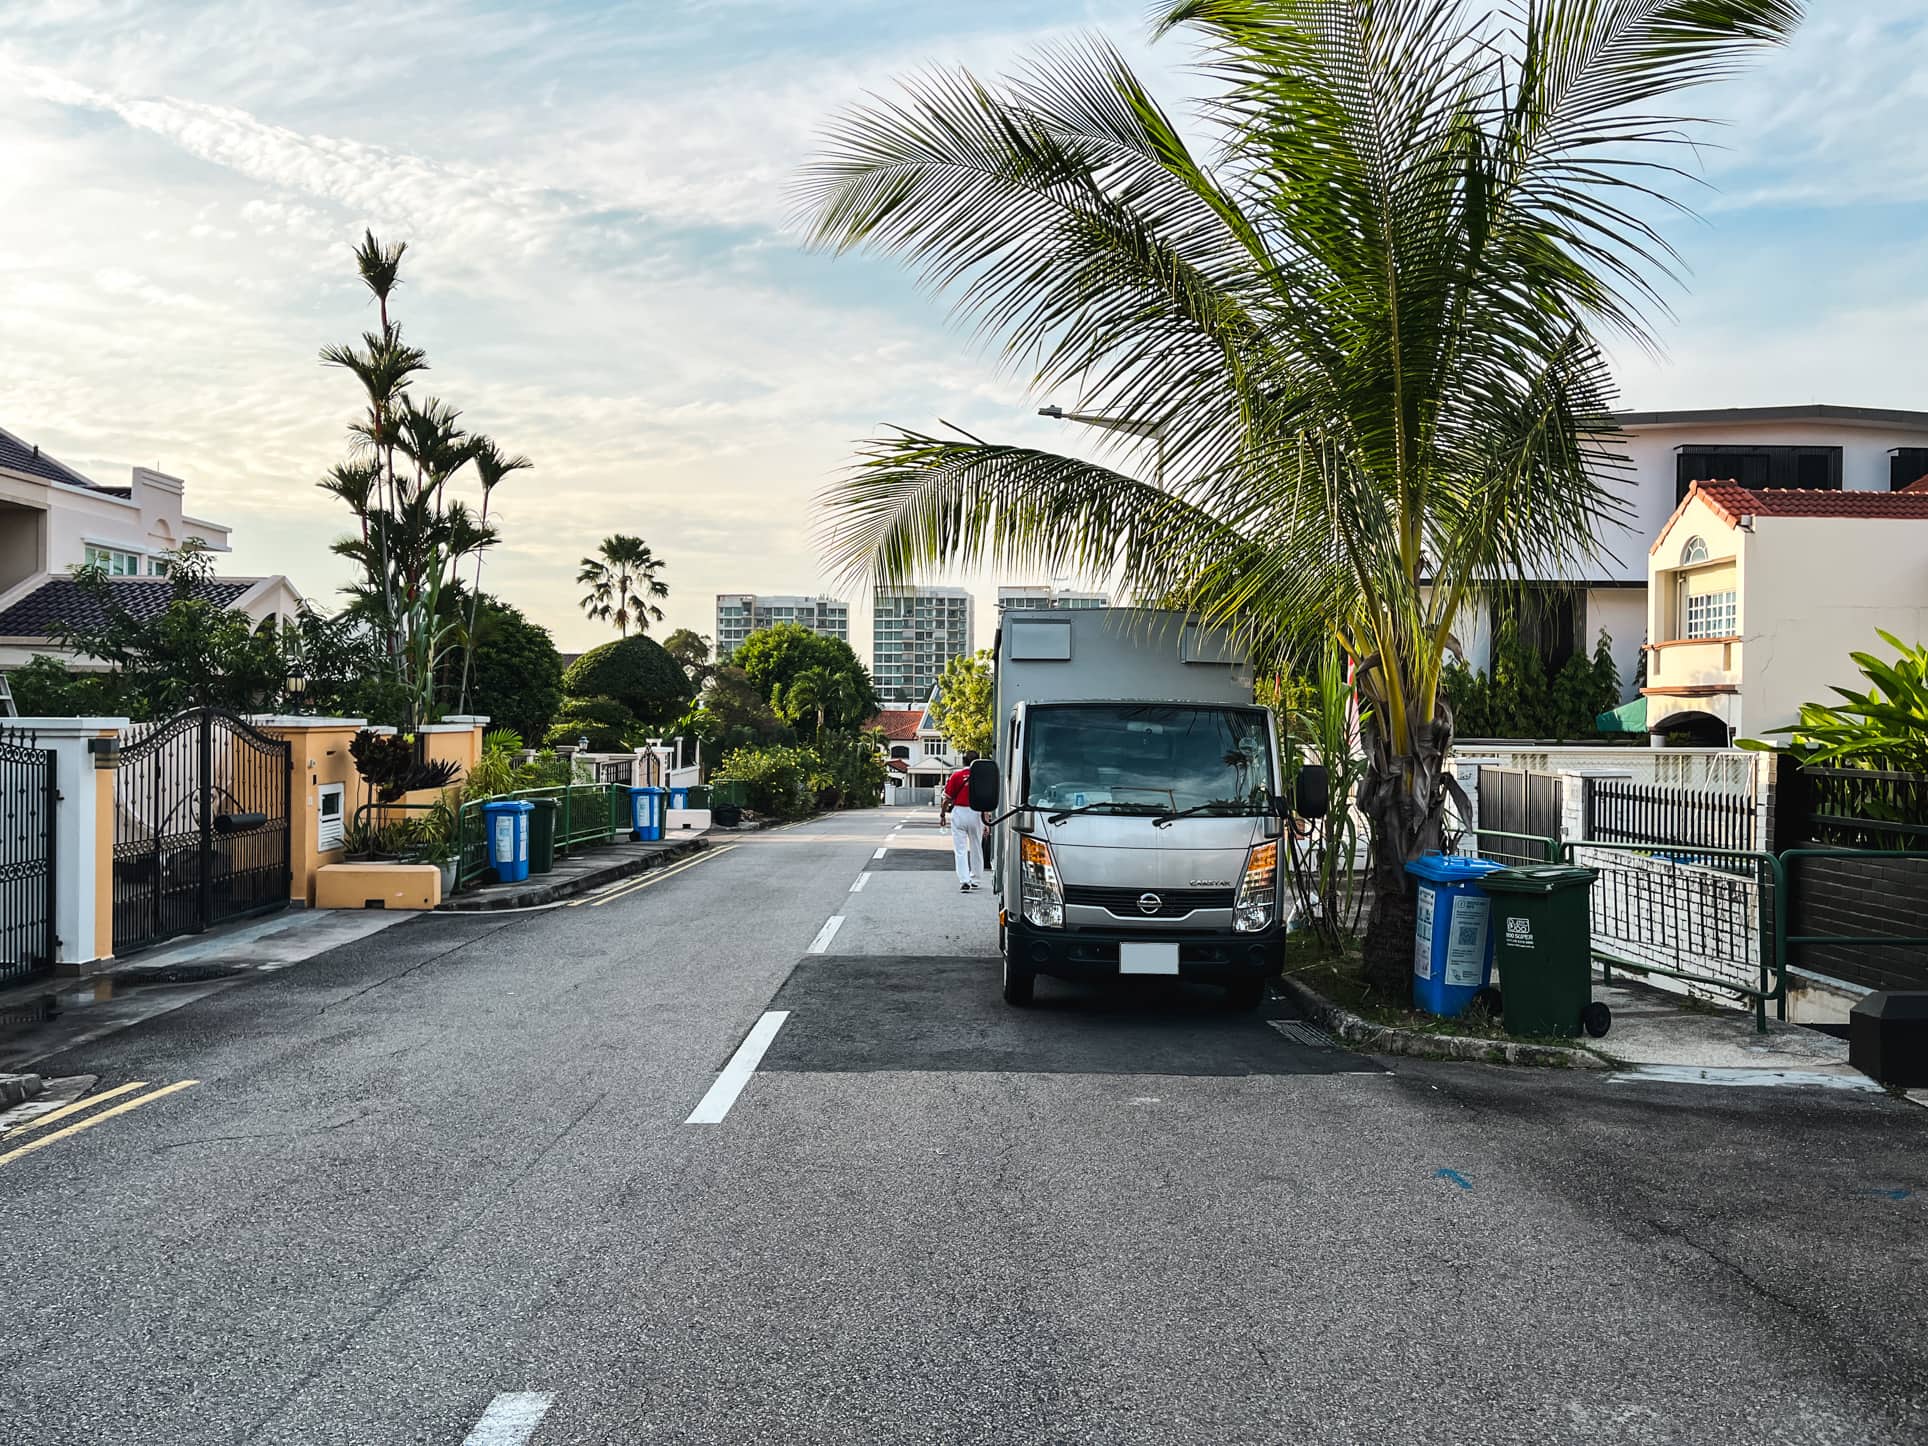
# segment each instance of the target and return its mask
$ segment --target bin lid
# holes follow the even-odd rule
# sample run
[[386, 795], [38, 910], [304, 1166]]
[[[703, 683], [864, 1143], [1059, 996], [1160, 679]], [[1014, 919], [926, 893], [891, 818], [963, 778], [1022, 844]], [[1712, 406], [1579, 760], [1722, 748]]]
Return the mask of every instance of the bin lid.
[[552, 811], [560, 809], [560, 801], [553, 798], [542, 798], [530, 801], [531, 807], [536, 810], [547, 811]]
[[1587, 888], [1598, 878], [1598, 869], [1569, 865], [1532, 865], [1506, 868], [1486, 875], [1480, 882], [1487, 891], [1524, 894], [1548, 894], [1571, 888]]
[[1479, 858], [1428, 852], [1416, 859], [1408, 861], [1405, 866], [1406, 872], [1434, 882], [1459, 883], [1482, 879], [1505, 866], [1493, 861]]
[[482, 806], [483, 812], [533, 812], [534, 804], [526, 800], [505, 799], [484, 802]]

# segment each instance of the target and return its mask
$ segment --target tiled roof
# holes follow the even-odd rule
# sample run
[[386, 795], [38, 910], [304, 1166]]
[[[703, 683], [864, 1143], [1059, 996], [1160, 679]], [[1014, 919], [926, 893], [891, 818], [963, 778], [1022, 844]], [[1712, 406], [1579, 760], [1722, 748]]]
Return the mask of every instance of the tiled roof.
[[1919, 492], [1928, 493], [1928, 476], [1924, 476], [1898, 490], [1911, 493]]
[[[77, 627], [98, 627], [107, 620], [100, 602], [70, 577], [50, 580], [0, 612], [0, 637], [51, 638], [56, 623]], [[109, 592], [122, 608], [138, 619], [148, 620], [162, 615], [173, 597], [172, 585], [167, 578], [109, 578]], [[226, 609], [254, 587], [258, 579], [214, 579], [207, 584], [203, 596]]]
[[0, 467], [55, 482], [101, 491], [107, 490], [39, 449], [0, 428]]
[[880, 730], [892, 741], [911, 741], [915, 739], [922, 716], [922, 710], [909, 710], [891, 709], [878, 713], [870, 722], [869, 727]]
[[1756, 517], [1880, 519], [1885, 520], [1928, 519], [1928, 490], [1895, 492], [1779, 489], [1753, 490], [1732, 482], [1696, 482], [1693, 489], [1731, 523], [1748, 514]]

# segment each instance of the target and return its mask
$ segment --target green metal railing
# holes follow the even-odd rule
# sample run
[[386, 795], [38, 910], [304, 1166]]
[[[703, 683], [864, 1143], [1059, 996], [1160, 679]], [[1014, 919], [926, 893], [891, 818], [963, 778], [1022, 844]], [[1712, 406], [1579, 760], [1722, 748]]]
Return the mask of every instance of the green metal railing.
[[558, 805], [555, 845], [558, 856], [581, 846], [606, 844], [612, 837], [628, 831], [628, 787], [617, 784], [572, 784], [524, 790], [462, 804], [460, 815], [457, 890], [467, 887], [489, 872], [486, 836], [482, 811], [485, 804], [510, 800], [534, 801], [551, 798]]
[[1475, 856], [1510, 865], [1553, 863], [1560, 861], [1560, 842], [1550, 837], [1493, 828], [1470, 827], [1462, 830], [1452, 852], [1460, 852], [1459, 845], [1469, 838], [1478, 839], [1478, 846], [1471, 851]]
[[1786, 878], [1781, 860], [1765, 852], [1695, 847], [1687, 850], [1652, 844], [1582, 839], [1563, 844], [1564, 861], [1596, 869], [1600, 875], [1590, 892], [1593, 955], [1609, 983], [1614, 969], [1700, 984], [1752, 1002], [1758, 1031], [1766, 1032], [1766, 1004], [1773, 1001], [1778, 1019], [1786, 1019]]

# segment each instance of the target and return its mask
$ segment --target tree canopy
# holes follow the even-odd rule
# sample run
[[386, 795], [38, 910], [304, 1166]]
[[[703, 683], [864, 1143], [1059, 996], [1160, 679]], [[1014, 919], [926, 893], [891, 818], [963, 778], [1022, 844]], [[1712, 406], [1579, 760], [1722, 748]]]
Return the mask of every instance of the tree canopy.
[[876, 712], [878, 704], [871, 676], [847, 642], [813, 632], [800, 624], [782, 623], [751, 633], [731, 655], [731, 661], [765, 700], [781, 713], [792, 707], [815, 718], [821, 698], [824, 727], [834, 730], [855, 729]]
[[659, 732], [682, 716], [696, 689], [676, 661], [654, 640], [639, 634], [591, 649], [575, 661], [563, 675], [563, 689], [570, 699], [607, 699], [627, 710], [642, 729]]
[[991, 653], [981, 650], [973, 656], [959, 656], [949, 662], [940, 678], [931, 708], [934, 721], [955, 749], [982, 755], [990, 754], [995, 737], [995, 725], [992, 715], [993, 678]]

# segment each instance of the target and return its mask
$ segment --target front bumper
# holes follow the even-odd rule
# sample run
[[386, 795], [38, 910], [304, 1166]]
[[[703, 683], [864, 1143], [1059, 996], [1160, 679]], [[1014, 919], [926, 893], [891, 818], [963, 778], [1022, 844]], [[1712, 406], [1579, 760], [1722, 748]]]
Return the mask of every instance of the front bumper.
[[1040, 929], [1016, 917], [1006, 923], [1006, 949], [1013, 964], [1042, 975], [1070, 979], [1102, 979], [1119, 977], [1119, 944], [1125, 942], [1176, 943], [1179, 947], [1179, 977], [1217, 984], [1231, 984], [1279, 975], [1283, 963], [1284, 930], [1279, 926], [1253, 933], [1112, 929]]

